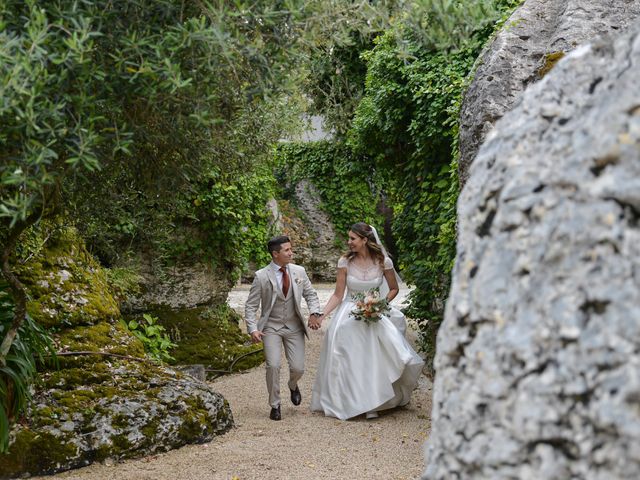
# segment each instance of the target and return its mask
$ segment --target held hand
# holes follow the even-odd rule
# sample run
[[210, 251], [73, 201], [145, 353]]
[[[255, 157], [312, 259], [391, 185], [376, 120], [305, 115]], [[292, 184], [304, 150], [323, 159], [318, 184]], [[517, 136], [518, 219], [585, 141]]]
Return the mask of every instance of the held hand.
[[262, 337], [264, 336], [263, 332], [257, 330], [251, 333], [251, 339], [254, 344], [260, 343], [262, 341]]
[[324, 315], [310, 315], [308, 322], [309, 327], [314, 330], [316, 330], [320, 328]]
[[317, 329], [316, 322], [316, 316], [312, 315], [311, 314], [308, 318], [308, 322], [307, 323], [310, 329], [311, 328], [313, 330]]

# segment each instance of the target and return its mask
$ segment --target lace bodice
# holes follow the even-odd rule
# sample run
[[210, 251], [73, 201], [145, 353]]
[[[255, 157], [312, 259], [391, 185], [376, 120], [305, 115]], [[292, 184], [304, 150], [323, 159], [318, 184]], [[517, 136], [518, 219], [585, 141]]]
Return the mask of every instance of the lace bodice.
[[[338, 268], [347, 268], [347, 295], [350, 296], [351, 292], [358, 291], [362, 291], [380, 287], [383, 281], [383, 266], [376, 263], [371, 263], [371, 265], [364, 267], [359, 266], [348, 260], [344, 257], [341, 257], [338, 262]], [[384, 270], [393, 269], [393, 264], [390, 258], [385, 257], [384, 266]]]

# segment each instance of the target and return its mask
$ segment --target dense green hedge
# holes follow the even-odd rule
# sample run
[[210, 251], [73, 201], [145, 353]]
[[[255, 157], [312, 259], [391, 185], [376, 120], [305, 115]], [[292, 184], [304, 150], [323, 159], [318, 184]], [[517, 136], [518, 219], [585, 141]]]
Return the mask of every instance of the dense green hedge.
[[365, 96], [357, 109], [350, 135], [350, 141], [356, 151], [363, 151], [375, 157], [379, 165], [396, 173], [394, 193], [396, 212], [394, 227], [403, 275], [406, 281], [414, 285], [408, 315], [417, 320], [422, 333], [423, 348], [432, 355], [435, 332], [442, 317], [444, 301], [448, 292], [450, 272], [455, 252], [455, 206], [458, 190], [453, 144], [457, 134], [457, 113], [464, 80], [479, 52], [480, 42], [471, 47], [454, 52], [439, 52], [421, 53], [416, 43], [413, 62], [406, 62], [399, 54], [399, 32], [391, 31], [378, 39], [376, 47], [365, 55], [369, 65]]
[[211, 169], [201, 180], [198, 193], [193, 201], [198, 228], [202, 233], [202, 238], [184, 238], [182, 242], [176, 242], [193, 251], [188, 252], [215, 263], [225, 262], [222, 266], [233, 271], [236, 279], [246, 269], [248, 261], [260, 265], [267, 263], [271, 260], [265, 246], [274, 232], [271, 228], [272, 220], [266, 207], [267, 203], [275, 194], [276, 185], [272, 172], [264, 166], [247, 173], [235, 172], [226, 172], [221, 169]]

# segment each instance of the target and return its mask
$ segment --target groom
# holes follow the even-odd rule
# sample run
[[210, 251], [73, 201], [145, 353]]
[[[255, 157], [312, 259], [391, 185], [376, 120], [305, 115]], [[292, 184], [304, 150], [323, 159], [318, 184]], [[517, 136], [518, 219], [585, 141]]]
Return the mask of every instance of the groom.
[[[273, 261], [267, 266], [257, 271], [245, 306], [245, 318], [248, 332], [254, 343], [263, 342], [266, 362], [266, 381], [271, 409], [270, 416], [271, 420], [281, 420], [280, 397], [280, 367], [282, 347], [284, 346], [285, 354], [289, 367], [289, 379], [288, 384], [291, 394], [291, 400], [294, 405], [300, 405], [302, 398], [297, 384], [304, 372], [305, 336], [309, 336], [308, 323], [303, 319], [301, 308], [301, 298], [304, 297], [312, 317], [321, 316], [318, 297], [303, 267], [291, 263], [293, 255], [290, 239], [286, 236], [278, 236], [270, 239], [267, 245]], [[261, 310], [259, 318], [256, 322], [256, 315], [259, 305]]]

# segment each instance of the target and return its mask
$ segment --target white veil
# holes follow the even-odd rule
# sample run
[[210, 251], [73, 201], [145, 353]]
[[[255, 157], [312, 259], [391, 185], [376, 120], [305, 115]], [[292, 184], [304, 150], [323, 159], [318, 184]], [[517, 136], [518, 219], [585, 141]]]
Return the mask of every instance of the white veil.
[[[385, 258], [390, 258], [384, 246], [380, 240], [379, 236], [376, 229], [373, 225], [370, 225], [375, 239], [378, 245], [380, 246]], [[380, 288], [380, 292], [381, 296], [386, 296], [390, 290], [387, 281], [385, 277], [383, 277], [383, 283]], [[397, 272], [394, 266], [394, 273], [399, 287], [401, 282], [401, 278]]]
[[[405, 316], [398, 308], [390, 305], [388, 316], [389, 319], [404, 337], [407, 328]], [[381, 242], [376, 229], [371, 225], [370, 225], [375, 239], [379, 246], [380, 246], [385, 258], [390, 258], [385, 248]], [[386, 278], [383, 274], [383, 282], [379, 288], [381, 296], [386, 296], [390, 289]], [[401, 279], [394, 266], [394, 273], [399, 287]]]

